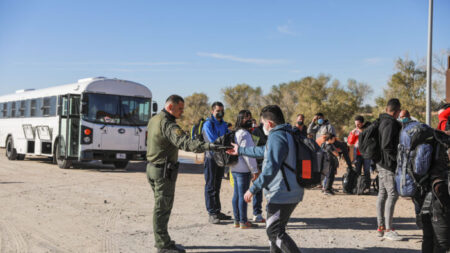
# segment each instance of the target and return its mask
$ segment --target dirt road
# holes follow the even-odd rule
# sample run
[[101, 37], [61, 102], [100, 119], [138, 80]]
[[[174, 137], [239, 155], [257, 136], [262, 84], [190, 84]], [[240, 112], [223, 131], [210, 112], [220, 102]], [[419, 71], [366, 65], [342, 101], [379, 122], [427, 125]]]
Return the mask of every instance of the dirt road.
[[[115, 171], [109, 166], [93, 163], [81, 166], [75, 169], [63, 170], [44, 159], [26, 159], [22, 161], [10, 161], [6, 159], [3, 148], [0, 151], [0, 252], [156, 252], [153, 246], [152, 219], [153, 195], [145, 177], [145, 165], [141, 163], [132, 163], [127, 171]], [[406, 238], [400, 242], [384, 241], [376, 236], [376, 217], [375, 212], [376, 196], [352, 196], [344, 195], [340, 192], [334, 196], [324, 196], [317, 190], [308, 190], [303, 201], [296, 209], [287, 230], [304, 252], [419, 252], [420, 246], [421, 231], [417, 230], [414, 220], [413, 206], [410, 200], [400, 199], [397, 205], [394, 222], [398, 232]], [[188, 252], [268, 252], [268, 243], [264, 228], [249, 230], [234, 229], [230, 223], [219, 225], [209, 225], [204, 205], [204, 182], [201, 165], [183, 165], [178, 180], [174, 207], [169, 226], [169, 230], [173, 239], [185, 246]], [[221, 194], [223, 211], [231, 214], [232, 188], [224, 179]], [[338, 177], [336, 187], [340, 189], [340, 177]]]

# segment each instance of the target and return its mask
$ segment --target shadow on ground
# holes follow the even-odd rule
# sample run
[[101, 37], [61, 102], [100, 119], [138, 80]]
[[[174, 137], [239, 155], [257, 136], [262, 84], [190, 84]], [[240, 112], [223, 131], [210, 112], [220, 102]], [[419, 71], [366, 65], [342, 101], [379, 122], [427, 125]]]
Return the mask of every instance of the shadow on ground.
[[[302, 253], [331, 253], [329, 252], [338, 253], [351, 253], [388, 252], [405, 253], [416, 252], [420, 252], [420, 250], [403, 249], [395, 248], [397, 249], [382, 247], [372, 247], [370, 248], [363, 248], [359, 249], [349, 248], [300, 248]], [[227, 253], [234, 252], [232, 253], [245, 252], [269, 252], [269, 247], [256, 247], [241, 245], [243, 246], [238, 246], [185, 246], [185, 249], [189, 252], [199, 252], [195, 250], [201, 250], [202, 252]]]
[[[121, 173], [141, 173], [146, 171], [146, 161], [135, 161], [131, 162], [127, 165], [126, 169], [117, 169], [111, 164], [104, 164], [100, 161], [93, 161], [89, 162], [74, 162], [70, 169], [81, 170], [88, 170], [96, 172]], [[179, 172], [186, 174], [203, 174], [203, 164], [191, 163], [180, 163]], [[55, 169], [59, 169], [57, 165], [52, 163], [52, 159], [48, 158], [36, 157], [28, 157], [23, 161], [19, 162], [38, 162], [49, 165], [55, 167]]]
[[[377, 224], [376, 217], [344, 217], [340, 218], [292, 218], [289, 220], [288, 227], [290, 229], [341, 229], [364, 230], [376, 230]], [[415, 219], [413, 218], [396, 217], [394, 220], [395, 228], [398, 230], [414, 230], [418, 229], [415, 223]]]

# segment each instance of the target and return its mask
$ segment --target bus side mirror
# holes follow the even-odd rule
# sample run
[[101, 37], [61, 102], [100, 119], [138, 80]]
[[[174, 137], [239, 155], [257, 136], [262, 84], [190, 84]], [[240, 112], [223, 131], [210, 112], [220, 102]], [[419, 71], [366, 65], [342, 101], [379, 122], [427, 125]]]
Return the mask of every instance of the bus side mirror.
[[154, 113], [156, 113], [158, 109], [158, 106], [156, 102], [155, 101], [152, 105], [152, 109]]

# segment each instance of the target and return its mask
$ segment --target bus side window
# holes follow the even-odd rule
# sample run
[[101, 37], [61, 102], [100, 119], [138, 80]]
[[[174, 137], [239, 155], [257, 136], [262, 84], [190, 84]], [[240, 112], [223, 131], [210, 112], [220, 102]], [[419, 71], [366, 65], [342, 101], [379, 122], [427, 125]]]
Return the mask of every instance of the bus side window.
[[16, 102], [14, 101], [9, 103], [11, 103], [11, 113], [10, 117], [14, 118], [15, 116], [16, 118]]
[[36, 115], [37, 102], [36, 99], [32, 99], [30, 105], [30, 117], [35, 117]]
[[50, 116], [50, 97], [45, 97], [41, 100], [43, 100], [43, 104], [41, 108], [42, 110], [42, 115], [45, 116]]
[[56, 114], [57, 102], [57, 98], [56, 96], [52, 96], [50, 99], [50, 116], [55, 116]]
[[43, 105], [43, 98], [39, 98], [37, 99], [36, 100], [36, 107], [35, 116], [38, 117], [42, 117], [43, 115], [43, 107], [42, 109]]
[[32, 101], [28, 100], [25, 100], [25, 117], [30, 117], [30, 102]]
[[7, 118], [8, 116], [8, 107], [7, 109], [8, 103], [6, 102], [4, 103], [3, 104], [3, 105], [1, 109], [2, 109], [1, 113], [2, 113], [3, 118]]
[[3, 115], [3, 103], [0, 103], [0, 118], [1, 118], [5, 117]]
[[20, 104], [19, 113], [20, 117], [25, 117], [26, 107], [26, 102], [27, 101], [23, 100], [19, 102]]

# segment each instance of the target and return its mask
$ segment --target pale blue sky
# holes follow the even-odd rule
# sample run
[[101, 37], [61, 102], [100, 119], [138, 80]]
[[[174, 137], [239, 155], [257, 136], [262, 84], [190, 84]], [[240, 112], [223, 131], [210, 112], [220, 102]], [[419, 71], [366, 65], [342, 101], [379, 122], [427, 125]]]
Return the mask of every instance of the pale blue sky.
[[[428, 0], [327, 0], [305, 1], [90, 1], [81, 0], [71, 1], [41, 0], [37, 1], [0, 0], [0, 95], [11, 93], [18, 89], [29, 88], [40, 88], [75, 82], [81, 78], [96, 76], [114, 77], [139, 82], [148, 86], [159, 103], [174, 92], [186, 96], [196, 92], [206, 92], [212, 100], [220, 99], [220, 89], [240, 83], [261, 86], [266, 93], [273, 85], [299, 79], [308, 75], [329, 74], [343, 83], [350, 77], [373, 86], [375, 94], [368, 102], [381, 93], [389, 77], [393, 73], [395, 60], [406, 55], [415, 60], [425, 57], [427, 50], [427, 34]], [[433, 49], [437, 51], [450, 48], [450, 0], [435, 0]]]

